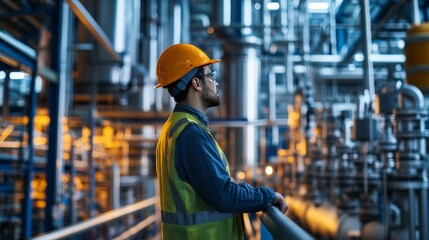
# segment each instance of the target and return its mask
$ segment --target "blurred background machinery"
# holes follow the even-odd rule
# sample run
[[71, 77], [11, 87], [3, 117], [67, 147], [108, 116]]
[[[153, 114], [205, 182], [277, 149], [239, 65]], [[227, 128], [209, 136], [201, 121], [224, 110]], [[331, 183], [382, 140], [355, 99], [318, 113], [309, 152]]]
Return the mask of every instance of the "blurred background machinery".
[[[316, 239], [429, 239], [428, 160], [427, 152], [428, 144], [429, 34], [429, 2], [421, 0], [185, 0], [1, 0], [0, 6], [0, 103], [2, 114], [0, 125], [0, 239], [28, 239], [68, 227], [53, 239], [73, 237], [80, 239], [159, 239], [159, 226], [154, 153], [161, 126], [175, 105], [166, 91], [154, 89], [156, 60], [164, 49], [175, 43], [188, 42], [197, 45], [213, 58], [222, 58], [222, 63], [213, 66], [220, 76], [221, 107], [209, 110], [211, 127], [228, 158], [236, 180], [271, 186], [285, 195], [290, 208], [287, 215]], [[249, 231], [248, 239], [261, 238], [261, 233]]]

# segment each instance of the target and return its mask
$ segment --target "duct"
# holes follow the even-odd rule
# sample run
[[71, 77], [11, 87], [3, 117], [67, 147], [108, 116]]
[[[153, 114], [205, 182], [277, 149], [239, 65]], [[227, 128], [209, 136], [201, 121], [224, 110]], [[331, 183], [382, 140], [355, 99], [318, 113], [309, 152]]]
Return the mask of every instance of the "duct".
[[[83, 21], [90, 21], [84, 25], [90, 27], [92, 34], [96, 34], [101, 35], [95, 38], [102, 43], [103, 49], [107, 49], [109, 56], [103, 51], [96, 48], [93, 53], [78, 53], [77, 65], [78, 77], [77, 82], [84, 86], [88, 86], [92, 79], [97, 81], [100, 92], [107, 91], [111, 92], [113, 87], [125, 88], [131, 79], [131, 66], [137, 62], [137, 46], [139, 38], [140, 26], [140, 1], [134, 0], [117, 0], [101, 1], [97, 0], [88, 5], [88, 13], [84, 14], [85, 12], [81, 13], [85, 17]], [[76, 3], [76, 1], [68, 0], [69, 4]], [[83, 36], [80, 36], [82, 41], [86, 41]], [[91, 13], [94, 18], [91, 22]], [[84, 6], [78, 8], [82, 11]], [[99, 29], [96, 27], [98, 21]], [[104, 29], [105, 36], [102, 35]], [[111, 39], [111, 44], [109, 44], [109, 39]], [[116, 53], [120, 53], [120, 58]]]

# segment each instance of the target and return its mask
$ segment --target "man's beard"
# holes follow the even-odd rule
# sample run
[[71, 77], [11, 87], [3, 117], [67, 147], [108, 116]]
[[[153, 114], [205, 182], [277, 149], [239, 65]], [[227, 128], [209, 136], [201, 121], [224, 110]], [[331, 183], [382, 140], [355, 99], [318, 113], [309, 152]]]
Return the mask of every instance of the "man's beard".
[[220, 99], [218, 94], [212, 92], [209, 88], [204, 88], [206, 89], [202, 97], [203, 99], [203, 101], [207, 108], [218, 106], [220, 105]]

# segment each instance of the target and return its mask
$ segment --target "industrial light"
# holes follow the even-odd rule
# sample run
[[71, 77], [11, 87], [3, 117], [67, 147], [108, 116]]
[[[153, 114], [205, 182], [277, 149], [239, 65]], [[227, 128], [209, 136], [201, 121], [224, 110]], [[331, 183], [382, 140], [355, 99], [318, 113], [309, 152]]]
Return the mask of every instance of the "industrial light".
[[277, 2], [268, 2], [267, 5], [267, 9], [270, 10], [278, 10], [280, 8], [280, 4]]
[[5, 79], [6, 75], [7, 74], [3, 71], [0, 71], [0, 77], [1, 81], [3, 79]]
[[238, 179], [243, 180], [244, 180], [246, 175], [243, 171], [239, 171], [237, 174]]
[[326, 1], [312, 1], [314, 2], [309, 2], [307, 6], [309, 12], [318, 13], [327, 13], [329, 8], [329, 3]]
[[267, 166], [265, 169], [265, 173], [269, 176], [273, 174], [273, 167], [271, 166]]
[[354, 64], [350, 64], [349, 63], [348, 68], [350, 71], [355, 71], [356, 69], [356, 65]]
[[405, 46], [405, 42], [403, 40], [399, 40], [397, 43], [397, 45], [399, 49], [403, 49]]
[[26, 75], [24, 72], [10, 72], [9, 76], [11, 80], [12, 79], [17, 80], [24, 79]]
[[356, 53], [354, 56], [354, 60], [358, 62], [362, 62], [364, 59], [364, 55], [361, 53]]

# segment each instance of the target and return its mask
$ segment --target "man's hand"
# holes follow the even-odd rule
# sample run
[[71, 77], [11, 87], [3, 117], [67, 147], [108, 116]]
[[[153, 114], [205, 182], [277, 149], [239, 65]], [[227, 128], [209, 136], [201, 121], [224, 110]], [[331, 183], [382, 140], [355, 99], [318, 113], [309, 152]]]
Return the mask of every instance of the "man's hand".
[[275, 196], [276, 196], [272, 203], [272, 205], [276, 207], [283, 213], [287, 212], [288, 206], [285, 200], [284, 199], [283, 195], [278, 192], [275, 192]]

